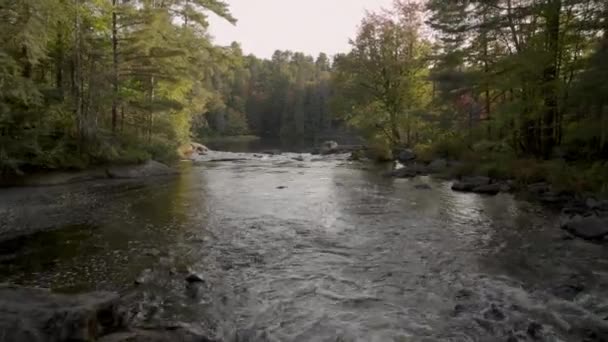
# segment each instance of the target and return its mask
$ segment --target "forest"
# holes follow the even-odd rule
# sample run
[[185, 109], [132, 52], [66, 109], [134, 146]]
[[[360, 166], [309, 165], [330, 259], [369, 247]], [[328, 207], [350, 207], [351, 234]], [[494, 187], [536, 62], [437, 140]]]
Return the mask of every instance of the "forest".
[[519, 177], [529, 182], [549, 175], [581, 190], [600, 187], [607, 191], [608, 121], [608, 2], [598, 0], [395, 1], [392, 7], [366, 14], [351, 40], [351, 50], [334, 56], [309, 56], [303, 53], [277, 50], [270, 60], [244, 54], [238, 43], [218, 47], [209, 34], [209, 15], [216, 15], [238, 25], [226, 2], [215, 0], [0, 0], [0, 26], [0, 167], [3, 173], [21, 173], [37, 169], [82, 168], [101, 163], [127, 163], [151, 159], [174, 161], [180, 145], [216, 136], [252, 135], [315, 142], [335, 126], [347, 126], [359, 134], [379, 159], [389, 159], [396, 148], [409, 147], [428, 159], [439, 157], [468, 161], [465, 172], [485, 173], [495, 177]]

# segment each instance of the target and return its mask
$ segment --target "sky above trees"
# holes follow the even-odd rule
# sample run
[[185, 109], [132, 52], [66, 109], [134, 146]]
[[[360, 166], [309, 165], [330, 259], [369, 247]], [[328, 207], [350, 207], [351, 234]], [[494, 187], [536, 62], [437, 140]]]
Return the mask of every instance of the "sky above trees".
[[253, 53], [259, 57], [270, 58], [276, 49], [298, 51], [315, 56], [322, 52], [332, 55], [337, 53], [349, 51], [350, 47], [348, 43], [365, 14], [365, 10], [377, 10], [381, 8], [390, 6], [393, 0], [309, 0], [305, 1], [285, 0], [227, 0], [232, 13], [238, 20], [237, 26], [233, 26], [225, 21], [218, 18], [212, 18], [210, 30], [218, 44], [227, 45], [234, 41], [240, 42], [245, 53]]

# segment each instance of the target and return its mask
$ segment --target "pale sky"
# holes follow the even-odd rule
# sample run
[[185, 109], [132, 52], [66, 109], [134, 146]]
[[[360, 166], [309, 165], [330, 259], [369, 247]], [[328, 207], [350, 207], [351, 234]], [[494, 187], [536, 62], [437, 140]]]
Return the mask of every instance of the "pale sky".
[[228, 45], [234, 41], [240, 42], [245, 54], [253, 53], [259, 57], [269, 58], [276, 49], [298, 51], [315, 56], [322, 52], [332, 55], [349, 50], [348, 39], [354, 37], [358, 26], [366, 10], [376, 10], [382, 7], [389, 7], [393, 0], [226, 0], [230, 5], [231, 12], [238, 20], [238, 24], [234, 26], [216, 17], [212, 18], [210, 30], [217, 44]]

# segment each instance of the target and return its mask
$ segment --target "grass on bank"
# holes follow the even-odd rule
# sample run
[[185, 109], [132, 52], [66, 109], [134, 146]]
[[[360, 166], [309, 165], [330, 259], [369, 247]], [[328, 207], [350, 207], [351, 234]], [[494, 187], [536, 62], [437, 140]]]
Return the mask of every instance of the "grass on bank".
[[[174, 163], [179, 160], [178, 147], [177, 143], [159, 136], [153, 136], [149, 139], [125, 135], [114, 135], [109, 134], [100, 134], [85, 143], [66, 137], [47, 145], [43, 143], [22, 143], [16, 142], [12, 146], [12, 153], [3, 153], [0, 148], [0, 176], [21, 175], [44, 170], [81, 170], [97, 166], [111, 164], [137, 164], [153, 159], [168, 164]], [[20, 156], [12, 158], [8, 156]]]
[[520, 156], [504, 143], [483, 140], [470, 145], [458, 137], [444, 138], [433, 145], [416, 145], [415, 150], [422, 161], [429, 161], [438, 158], [458, 161], [457, 166], [449, 170], [448, 176], [454, 178], [473, 175], [484, 176], [502, 180], [513, 179], [518, 186], [540, 182], [546, 182], [554, 186], [555, 190], [579, 193], [596, 193], [604, 196], [608, 195], [608, 160], [577, 160], [567, 161], [562, 158], [543, 160]]

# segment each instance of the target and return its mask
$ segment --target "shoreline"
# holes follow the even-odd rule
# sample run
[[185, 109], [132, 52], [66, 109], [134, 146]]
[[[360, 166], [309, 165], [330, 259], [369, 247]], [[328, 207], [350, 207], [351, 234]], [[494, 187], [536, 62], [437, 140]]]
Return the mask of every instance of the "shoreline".
[[69, 295], [56, 293], [46, 289], [24, 287], [2, 284], [0, 288], [0, 333], [5, 341], [105, 341], [111, 342], [146, 341], [158, 342], [169, 341], [193, 342], [198, 341], [214, 341], [203, 327], [181, 322], [168, 322], [149, 326], [136, 322], [136, 314], [124, 297], [114, 292], [91, 292]]
[[81, 183], [90, 181], [107, 180], [132, 179], [139, 179], [152, 177], [171, 176], [175, 175], [179, 173], [175, 165], [169, 165], [153, 160], [149, 160], [144, 162], [136, 164], [112, 164], [79, 170], [56, 170], [38, 171], [20, 176], [13, 176], [0, 180], [0, 189], [55, 186]]
[[[51, 172], [26, 176], [21, 182], [0, 188], [7, 196], [0, 203], [0, 211], [3, 217], [0, 221], [0, 242], [5, 242], [46, 231], [52, 227], [85, 224], [92, 221], [97, 209], [103, 208], [104, 191], [118, 191], [159, 179], [175, 177], [181, 172], [177, 169], [155, 161], [149, 161], [144, 164], [113, 166], [73, 172]], [[501, 179], [462, 173], [463, 162], [443, 159], [436, 159], [430, 162], [412, 159], [401, 161], [393, 171], [384, 174], [384, 176], [394, 178], [412, 178], [424, 175], [450, 182], [453, 191], [474, 193], [491, 196], [501, 193], [509, 193], [521, 199], [534, 201], [560, 212], [567, 219], [592, 216], [608, 217], [608, 201], [592, 193], [579, 193], [557, 190], [554, 185], [547, 182], [520, 184], [511, 179]], [[28, 195], [39, 198], [34, 209], [28, 208], [26, 192], [20, 193], [28, 189], [33, 192]], [[20, 217], [55, 216], [54, 223], [42, 218], [30, 220], [19, 223]], [[349, 160], [365, 163], [374, 163], [366, 158], [353, 158], [360, 153], [355, 151]], [[86, 183], [101, 182], [92, 188]], [[344, 149], [335, 149], [341, 153]], [[29, 210], [32, 214], [23, 214]]]

